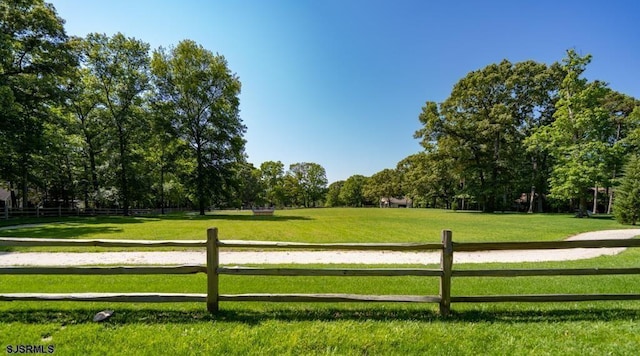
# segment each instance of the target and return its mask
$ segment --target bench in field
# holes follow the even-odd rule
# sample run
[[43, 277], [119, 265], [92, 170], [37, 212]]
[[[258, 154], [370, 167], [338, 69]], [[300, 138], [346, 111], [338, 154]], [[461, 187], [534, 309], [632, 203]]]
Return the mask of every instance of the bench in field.
[[273, 216], [275, 209], [271, 208], [265, 208], [263, 209], [252, 209], [254, 217], [255, 216]]

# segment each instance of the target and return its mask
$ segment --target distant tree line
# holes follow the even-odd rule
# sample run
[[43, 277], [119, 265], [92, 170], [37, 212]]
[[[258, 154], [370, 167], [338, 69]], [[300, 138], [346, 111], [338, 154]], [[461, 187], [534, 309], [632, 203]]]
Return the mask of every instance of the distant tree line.
[[265, 173], [259, 172], [246, 161], [244, 134], [246, 130], [239, 115], [240, 80], [230, 70], [224, 57], [214, 53], [187, 39], [170, 49], [161, 48], [151, 51], [148, 43], [119, 33], [112, 36], [95, 33], [82, 38], [71, 38], [66, 35], [63, 20], [57, 15], [53, 6], [40, 0], [0, 1], [0, 183], [12, 192], [10, 203], [13, 207], [50, 206], [120, 207], [127, 215], [130, 208], [196, 207], [202, 215], [210, 207], [239, 207], [266, 203], [282, 205], [313, 206], [323, 200], [326, 186], [326, 173], [320, 165], [309, 163], [292, 164], [286, 175], [280, 162], [264, 163]]
[[147, 43], [118, 33], [112, 36], [94, 33], [82, 38], [68, 37], [54, 7], [41, 0], [0, 1], [0, 184], [12, 191], [11, 204], [15, 206], [65, 206], [106, 207], [139, 208], [185, 207], [198, 209], [202, 215], [209, 207], [234, 208], [257, 206], [379, 206], [382, 199], [409, 198], [415, 207], [501, 211], [577, 211], [582, 217], [590, 208], [608, 212], [614, 209], [620, 221], [635, 222], [638, 218], [638, 164], [634, 157], [640, 147], [640, 101], [610, 88], [604, 81], [588, 81], [583, 75], [592, 57], [569, 50], [561, 62], [548, 65], [531, 61], [512, 63], [506, 60], [471, 72], [455, 84], [449, 97], [441, 103], [427, 101], [418, 117], [422, 126], [414, 135], [425, 149], [401, 160], [395, 168], [387, 168], [369, 177], [355, 175], [327, 186], [326, 170], [317, 163], [299, 162], [286, 167], [279, 161], [267, 161], [256, 167], [246, 161], [244, 133], [246, 129], [239, 115], [240, 79], [230, 71], [226, 59], [187, 39], [173, 47], [151, 50]]
[[[617, 188], [618, 183], [624, 178], [622, 168], [640, 147], [640, 101], [611, 89], [602, 81], [589, 81], [582, 76], [591, 59], [590, 55], [582, 56], [570, 49], [562, 62], [548, 65], [531, 61], [512, 63], [506, 60], [469, 73], [455, 85], [449, 97], [442, 103], [427, 101], [419, 117], [422, 127], [414, 134], [425, 150], [400, 160], [395, 169], [385, 169], [369, 178], [354, 176], [329, 186], [328, 206], [360, 206], [365, 200], [351, 200], [353, 183], [360, 182], [362, 196], [376, 202], [382, 197], [409, 197], [415, 206], [454, 209], [478, 209], [486, 212], [503, 211], [575, 211], [582, 216], [592, 209], [610, 213], [616, 189], [626, 198], [631, 189], [628, 183]], [[637, 172], [637, 163], [629, 166], [628, 171]], [[638, 182], [632, 195], [638, 201]]]

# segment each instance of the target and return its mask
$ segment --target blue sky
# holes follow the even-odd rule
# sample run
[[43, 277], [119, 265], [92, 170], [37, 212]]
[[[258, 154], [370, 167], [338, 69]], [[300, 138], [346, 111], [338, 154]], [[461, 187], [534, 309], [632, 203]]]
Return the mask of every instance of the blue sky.
[[325, 167], [329, 182], [345, 179], [354, 174], [369, 176], [385, 168], [394, 168], [399, 160], [422, 150], [412, 134], [419, 128], [418, 116], [426, 100], [441, 102], [447, 98], [454, 84], [469, 72], [506, 59], [515, 62], [527, 60], [549, 63], [562, 60], [568, 48], [594, 55], [585, 77], [606, 81], [615, 90], [640, 98], [640, 2], [631, 0], [587, 1], [470, 1], [368, 0], [213, 1], [180, 0], [52, 0], [70, 35], [83, 36], [92, 31], [112, 35], [117, 32], [148, 42], [152, 48], [173, 46], [183, 39], [192, 39], [213, 52], [224, 55], [242, 83], [241, 116], [248, 129], [246, 135], [248, 160], [258, 166], [265, 160], [282, 161], [286, 167], [295, 162], [315, 162]]

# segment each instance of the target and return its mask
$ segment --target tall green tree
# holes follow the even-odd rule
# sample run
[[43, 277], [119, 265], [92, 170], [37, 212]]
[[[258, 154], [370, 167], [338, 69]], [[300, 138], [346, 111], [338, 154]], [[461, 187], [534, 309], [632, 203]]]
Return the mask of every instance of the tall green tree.
[[591, 59], [590, 55], [580, 56], [574, 50], [569, 50], [566, 57], [563, 61], [566, 74], [559, 91], [559, 99], [556, 104], [555, 121], [535, 131], [530, 140], [531, 144], [542, 147], [550, 153], [555, 162], [549, 179], [551, 196], [562, 200], [577, 199], [579, 203], [579, 216], [586, 214], [589, 189], [599, 184], [610, 185], [609, 169], [615, 157], [614, 143], [610, 140], [616, 129], [604, 104], [607, 91], [605, 84], [599, 81], [589, 82], [581, 76]]
[[[101, 98], [101, 89], [98, 81], [86, 65], [78, 68], [71, 74], [69, 82], [66, 87], [66, 99], [64, 107], [67, 113], [73, 118], [70, 133], [79, 136], [82, 142], [79, 146], [83, 159], [81, 163], [83, 174], [81, 186], [85, 207], [99, 207], [100, 193], [99, 167], [104, 165], [101, 155], [105, 152], [107, 123], [104, 107]], [[88, 50], [88, 42], [81, 38], [72, 38], [70, 42], [72, 50], [79, 62], [85, 61]]]
[[144, 110], [144, 95], [150, 87], [149, 82], [149, 44], [133, 38], [128, 38], [119, 32], [111, 37], [95, 33], [87, 35], [84, 56], [84, 64], [93, 78], [100, 93], [100, 104], [104, 106], [104, 113], [108, 131], [109, 141], [114, 147], [109, 147], [117, 177], [117, 184], [119, 199], [124, 215], [128, 215], [133, 196], [140, 191], [131, 188], [136, 185], [137, 173], [134, 166], [141, 158], [136, 146], [143, 146], [145, 137], [142, 132], [149, 132], [150, 127], [148, 114]]
[[628, 135], [624, 138], [622, 143], [625, 148], [630, 152], [637, 152], [640, 148], [640, 105], [637, 105], [629, 116], [629, 121], [633, 124], [633, 128], [629, 131]]
[[532, 165], [531, 158], [527, 157], [522, 141], [530, 128], [549, 116], [552, 101], [550, 97], [556, 88], [553, 73], [546, 65], [530, 61], [513, 64], [505, 60], [468, 74], [455, 85], [449, 97], [442, 103], [427, 102], [418, 118], [424, 127], [417, 131], [414, 137], [420, 139], [427, 152], [435, 152], [455, 163], [453, 169], [465, 183], [465, 189], [479, 201], [484, 211], [492, 211], [509, 205], [510, 197], [519, 194], [525, 186], [531, 186], [532, 175], [526, 174]]
[[45, 127], [50, 120], [49, 110], [60, 103], [62, 99], [62, 84], [68, 70], [75, 67], [76, 63], [69, 50], [68, 39], [63, 26], [64, 22], [56, 13], [55, 8], [41, 0], [13, 0], [0, 2], [0, 116], [2, 120], [0, 127], [0, 143], [3, 148], [0, 152], [0, 180], [6, 180], [21, 187], [22, 205], [26, 205], [29, 186], [38, 178], [34, 176], [35, 156], [46, 153]]
[[[166, 105], [152, 105], [152, 134], [149, 141], [149, 149], [145, 150], [146, 156], [146, 161], [150, 164], [149, 171], [153, 174], [152, 195], [154, 196], [155, 206], [160, 206], [162, 214], [166, 213], [164, 208], [171, 205], [171, 200], [176, 201], [184, 200], [186, 196], [176, 196], [185, 186], [182, 184], [184, 172], [189, 172], [190, 162], [187, 156], [188, 147], [185, 141], [180, 139], [175, 127], [172, 126], [171, 119], [173, 114]], [[169, 195], [173, 195], [174, 199], [169, 199]], [[168, 191], [173, 189], [173, 193]]]
[[624, 168], [624, 176], [621, 178], [619, 187], [617, 189], [616, 197], [614, 203], [614, 215], [617, 221], [623, 224], [630, 224], [635, 225], [640, 219], [640, 156], [634, 153], [630, 158]]
[[243, 162], [237, 164], [235, 176], [234, 193], [234, 199], [237, 203], [234, 207], [243, 207], [250, 208], [263, 205], [264, 201], [264, 192], [265, 190], [261, 178], [261, 171], [252, 164]]
[[262, 184], [265, 190], [265, 198], [270, 206], [285, 206], [285, 201], [284, 178], [285, 177], [284, 164], [279, 161], [265, 161], [260, 166]]
[[190, 175], [190, 187], [196, 196], [200, 214], [204, 216], [207, 205], [211, 203], [215, 195], [223, 195], [222, 187], [226, 187], [233, 176], [234, 163], [244, 160], [244, 143], [243, 135], [246, 130], [239, 115], [239, 96], [241, 85], [237, 76], [232, 74], [224, 57], [213, 53], [190, 40], [183, 40], [176, 47], [169, 50], [161, 48], [154, 52], [151, 64], [157, 95], [154, 101], [164, 103], [170, 107], [173, 113], [172, 122], [182, 139], [189, 144], [191, 155], [195, 163], [194, 168]]
[[363, 193], [366, 198], [372, 201], [379, 203], [381, 202], [381, 198], [385, 198], [389, 200], [392, 198], [401, 196], [403, 194], [401, 182], [401, 178], [397, 171], [393, 169], [385, 169], [376, 173], [369, 178], [363, 188]]
[[326, 171], [322, 166], [316, 163], [304, 162], [296, 163], [290, 165], [288, 175], [293, 178], [294, 186], [294, 194], [298, 197], [298, 201], [301, 202], [304, 207], [314, 207], [323, 199], [326, 192], [327, 184]]
[[[449, 209], [456, 192], [456, 175], [454, 171], [455, 163], [449, 158], [438, 152], [421, 152], [409, 156], [398, 163], [397, 169], [400, 173], [403, 192], [414, 200], [414, 206], [422, 204], [432, 207], [442, 206]], [[443, 203], [438, 203], [439, 198]]]
[[340, 198], [341, 190], [345, 182], [344, 180], [340, 180], [330, 184], [328, 187], [326, 196], [325, 205], [327, 207], [334, 207], [343, 206], [344, 202]]
[[360, 175], [353, 175], [348, 178], [344, 183], [339, 195], [340, 200], [347, 206], [357, 207], [361, 207], [366, 204], [367, 200], [364, 193], [364, 187], [368, 181], [367, 177]]
[[50, 122], [45, 123], [44, 128], [45, 149], [40, 154], [33, 156], [35, 165], [33, 173], [35, 187], [34, 192], [39, 204], [45, 207], [56, 207], [61, 206], [67, 208], [74, 207], [75, 200], [82, 185], [81, 179], [82, 175], [82, 158], [80, 148], [82, 143], [79, 137], [73, 131], [72, 127], [73, 123], [65, 113], [59, 108], [53, 108], [50, 112]]
[[[614, 146], [615, 153], [611, 165], [611, 182], [619, 177], [622, 166], [626, 157], [630, 154], [637, 152], [640, 147], [640, 145], [633, 145], [633, 136], [635, 131], [640, 131], [640, 102], [636, 99], [624, 94], [608, 89], [607, 94], [604, 99], [604, 107], [609, 113], [612, 124], [615, 128], [612, 135], [609, 139]], [[607, 209], [606, 213], [610, 215], [612, 207], [614, 190], [609, 186], [605, 186], [609, 189]]]

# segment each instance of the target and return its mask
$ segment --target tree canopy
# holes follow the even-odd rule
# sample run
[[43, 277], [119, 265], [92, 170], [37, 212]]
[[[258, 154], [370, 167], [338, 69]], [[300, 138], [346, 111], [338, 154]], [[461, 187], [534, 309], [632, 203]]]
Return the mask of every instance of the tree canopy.
[[600, 187], [610, 189], [622, 163], [626, 158], [638, 124], [632, 114], [639, 101], [608, 88], [603, 81], [589, 81], [581, 76], [592, 56], [580, 56], [570, 49], [562, 62], [549, 65], [528, 61], [513, 64], [506, 60], [469, 73], [455, 85], [449, 97], [442, 103], [426, 102], [418, 119], [424, 126], [414, 134], [425, 149], [423, 155], [410, 156], [397, 165], [403, 174], [404, 194], [420, 197], [449, 196], [453, 193], [459, 199], [473, 200], [481, 210], [488, 212], [513, 209], [533, 211], [536, 199], [538, 212], [554, 206], [560, 209], [568, 209], [572, 201], [578, 201], [580, 215], [586, 214], [586, 203], [589, 196]]
[[614, 213], [616, 218], [620, 223], [636, 225], [636, 224], [640, 219], [640, 156], [634, 153], [628, 161], [624, 169], [624, 174], [620, 181], [620, 185], [617, 191], [617, 196], [614, 205]]
[[244, 143], [243, 135], [246, 130], [239, 116], [239, 97], [241, 85], [239, 79], [229, 70], [227, 62], [223, 56], [215, 55], [192, 41], [186, 40], [181, 42], [174, 48], [168, 51], [161, 48], [154, 52], [152, 62], [152, 69], [156, 93], [155, 104], [167, 107], [172, 114], [169, 120], [178, 133], [180, 138], [187, 143], [195, 163], [195, 169], [189, 173], [189, 185], [198, 200], [198, 207], [201, 215], [205, 214], [206, 207], [210, 205], [212, 196], [223, 193], [218, 189], [226, 184], [234, 163], [244, 161]]
[[295, 162], [286, 167], [281, 161], [265, 161], [257, 167], [246, 161], [244, 136], [247, 129], [240, 115], [241, 80], [224, 57], [188, 39], [174, 46], [152, 50], [145, 41], [117, 33], [112, 35], [93, 33], [83, 38], [69, 38], [54, 7], [41, 0], [0, 1], [0, 185], [11, 190], [11, 207], [62, 206], [85, 208], [120, 207], [126, 215], [131, 207], [196, 207], [202, 215], [209, 208], [272, 206], [377, 206], [383, 198], [408, 198], [413, 206], [494, 211], [577, 211], [583, 217], [591, 200], [594, 211], [614, 211], [617, 218], [634, 223], [635, 173], [640, 140], [640, 101], [610, 88], [603, 80], [588, 80], [584, 75], [592, 57], [569, 50], [561, 62], [546, 64], [530, 60], [515, 63], [505, 60], [469, 72], [454, 85], [449, 96], [441, 102], [426, 101], [417, 119], [422, 126], [414, 133], [424, 150], [400, 159], [395, 167], [383, 169], [369, 177], [357, 174], [328, 185], [325, 168], [316, 162]]

